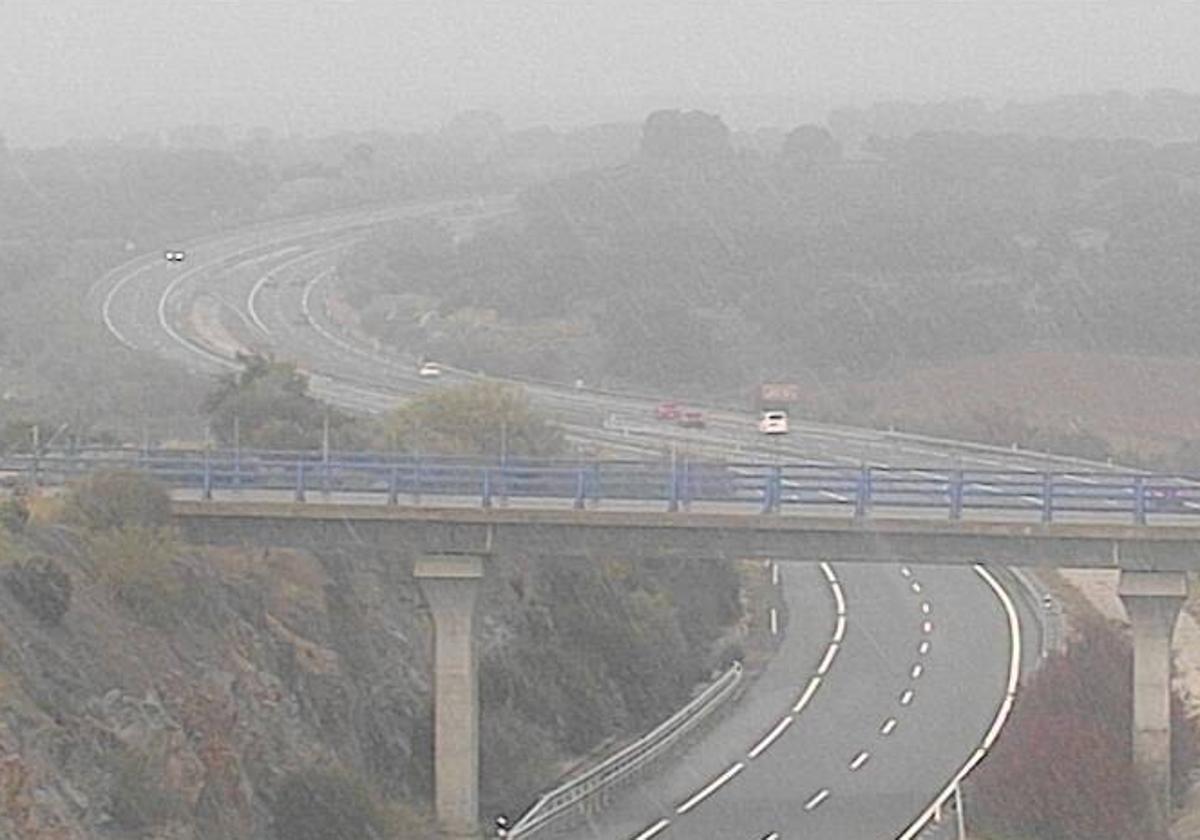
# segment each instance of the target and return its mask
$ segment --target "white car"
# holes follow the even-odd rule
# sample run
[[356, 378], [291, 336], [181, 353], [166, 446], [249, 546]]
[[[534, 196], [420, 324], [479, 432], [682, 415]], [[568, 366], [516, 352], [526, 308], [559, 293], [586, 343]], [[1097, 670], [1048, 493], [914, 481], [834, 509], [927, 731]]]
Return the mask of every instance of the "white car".
[[423, 379], [435, 379], [440, 377], [442, 372], [440, 366], [434, 362], [425, 362], [420, 367], [418, 371], [418, 376]]
[[184, 260], [186, 255], [184, 251], [164, 251], [164, 257], [167, 261], [180, 262]]
[[759, 424], [759, 431], [764, 434], [771, 435], [787, 434], [789, 430], [788, 427], [788, 414], [784, 411], [771, 410], [763, 412]]

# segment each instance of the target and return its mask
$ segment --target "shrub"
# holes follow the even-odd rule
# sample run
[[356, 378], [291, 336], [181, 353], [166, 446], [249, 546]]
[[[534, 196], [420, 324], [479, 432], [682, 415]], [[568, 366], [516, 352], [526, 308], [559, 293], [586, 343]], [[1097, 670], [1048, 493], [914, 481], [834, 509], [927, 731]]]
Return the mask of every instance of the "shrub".
[[20, 496], [14, 496], [11, 498], [0, 501], [0, 529], [6, 530], [11, 533], [18, 533], [22, 531], [30, 519], [30, 509], [24, 497]]
[[170, 523], [171, 514], [169, 492], [159, 482], [137, 473], [116, 471], [102, 471], [90, 475], [75, 484], [68, 496], [63, 512], [63, 518], [67, 523], [89, 531], [99, 531], [127, 526], [150, 528], [164, 526]]
[[92, 534], [88, 541], [89, 552], [100, 580], [112, 593], [115, 599], [139, 621], [160, 626], [166, 626], [183, 605], [185, 593], [183, 583], [173, 565], [180, 547], [172, 529], [158, 527], [126, 526]]
[[6, 573], [4, 577], [5, 584], [14, 597], [44, 623], [52, 626], [59, 624], [70, 606], [72, 587], [70, 576], [52, 559], [39, 557], [20, 563]]
[[361, 780], [342, 770], [310, 768], [288, 775], [276, 795], [272, 810], [275, 834], [281, 840], [326, 840], [330, 838], [359, 838], [366, 840], [388, 836], [386, 821]]
[[116, 825], [128, 831], [141, 831], [163, 823], [182, 811], [182, 802], [180, 797], [164, 788], [157, 773], [151, 768], [148, 756], [143, 752], [133, 749], [126, 749], [114, 759], [111, 776], [112, 784], [110, 792], [110, 812]]

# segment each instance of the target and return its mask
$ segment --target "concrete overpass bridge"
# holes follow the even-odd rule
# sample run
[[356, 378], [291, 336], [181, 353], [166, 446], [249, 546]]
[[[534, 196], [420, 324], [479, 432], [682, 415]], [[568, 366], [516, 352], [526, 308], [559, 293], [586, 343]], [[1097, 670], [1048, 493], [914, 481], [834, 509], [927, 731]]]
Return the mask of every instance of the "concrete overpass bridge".
[[441, 827], [453, 837], [478, 834], [478, 700], [473, 625], [477, 590], [491, 556], [549, 557], [558, 562], [671, 558], [708, 559], [766, 558], [785, 563], [903, 563], [912, 567], [996, 565], [1116, 570], [1134, 633], [1134, 760], [1164, 810], [1169, 802], [1171, 636], [1187, 587], [1186, 572], [1200, 568], [1200, 484], [1188, 477], [1083, 472], [990, 471], [983, 474], [912, 468], [866, 469], [815, 463], [742, 464], [668, 461], [555, 462], [529, 460], [503, 463], [466, 459], [329, 454], [93, 451], [8, 459], [0, 471], [51, 484], [100, 468], [132, 469], [157, 477], [173, 488], [173, 516], [188, 541], [217, 546], [357, 544], [386, 548], [400, 546], [420, 557], [413, 571], [430, 606], [435, 626], [435, 802]]

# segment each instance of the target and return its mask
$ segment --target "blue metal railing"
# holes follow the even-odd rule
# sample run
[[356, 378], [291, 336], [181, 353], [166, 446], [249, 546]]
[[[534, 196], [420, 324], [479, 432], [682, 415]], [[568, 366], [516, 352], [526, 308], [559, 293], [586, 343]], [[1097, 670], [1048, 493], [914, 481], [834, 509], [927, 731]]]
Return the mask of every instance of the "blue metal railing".
[[129, 470], [149, 475], [175, 489], [196, 491], [203, 500], [235, 492], [276, 491], [302, 503], [314, 493], [347, 495], [394, 504], [419, 504], [428, 499], [483, 505], [562, 502], [578, 509], [607, 506], [660, 504], [667, 512], [735, 508], [771, 515], [800, 510], [841, 510], [859, 519], [877, 512], [913, 511], [959, 519], [985, 512], [1026, 515], [1046, 523], [1071, 514], [1115, 514], [1143, 526], [1161, 515], [1200, 515], [1200, 477], [1100, 471], [969, 470], [922, 467], [852, 467], [820, 462], [763, 463], [686, 460], [573, 460], [526, 458], [491, 459], [356, 452], [89, 449], [0, 457], [0, 484], [60, 485], [96, 470]]

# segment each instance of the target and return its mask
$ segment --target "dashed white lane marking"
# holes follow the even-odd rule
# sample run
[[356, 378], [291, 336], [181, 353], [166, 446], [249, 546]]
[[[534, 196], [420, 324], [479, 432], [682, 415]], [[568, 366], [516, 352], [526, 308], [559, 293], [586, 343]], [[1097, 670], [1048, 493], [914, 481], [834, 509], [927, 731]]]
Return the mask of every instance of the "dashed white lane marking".
[[817, 807], [830, 796], [830, 792], [828, 788], [823, 788], [810, 798], [803, 806], [805, 811], [811, 811]]
[[922, 602], [921, 607], [922, 613], [927, 614], [931, 613], [931, 605], [927, 602]]
[[772, 607], [769, 614], [770, 622], [770, 631], [772, 635], [778, 635], [778, 617], [776, 608]]
[[837, 643], [831, 643], [827, 648], [824, 656], [817, 670], [818, 676], [824, 676], [831, 665], [837, 653], [839, 647]]
[[862, 767], [866, 763], [869, 758], [869, 752], [864, 750], [859, 753], [855, 757], [850, 763], [849, 768], [852, 771], [856, 771]]
[[900, 705], [906, 706], [910, 704], [914, 696], [914, 691], [911, 689], [906, 689], [900, 697]]
[[911, 570], [906, 566], [901, 566], [900, 571], [901, 575], [907, 578], [911, 576]]
[[910, 672], [911, 679], [918, 679], [923, 672], [923, 666], [919, 663], [913, 665]]
[[806, 688], [792, 709], [793, 713], [800, 713], [810, 700], [815, 693], [821, 682], [821, 677], [815, 676], [810, 679]]
[[762, 838], [762, 840], [779, 840], [780, 836], [778, 832], [772, 832]]
[[663, 818], [652, 825], [636, 836], [633, 840], [648, 840], [663, 831], [670, 823], [669, 819]]
[[833, 637], [833, 641], [840, 643], [843, 639], [846, 627], [846, 617], [843, 615], [838, 615]]
[[886, 736], [890, 735], [892, 731], [896, 728], [898, 722], [897, 722], [896, 718], [888, 718], [883, 724], [880, 730], [881, 735]]
[[685, 802], [676, 808], [677, 814], [685, 814], [743, 770], [745, 765], [741, 762], [737, 762]]
[[933, 623], [930, 621], [924, 621], [922, 627], [922, 633], [928, 634], [932, 632], [933, 628]]
[[772, 584], [778, 586], [780, 583], [780, 567], [778, 562], [772, 562]]
[[930, 650], [931, 644], [928, 640], [923, 640], [920, 644], [918, 648], [918, 653], [923, 656], [927, 654]]
[[781, 720], [748, 754], [749, 759], [755, 759], [773, 743], [794, 721], [794, 717], [790, 715]]
[[911, 588], [913, 592], [919, 594], [922, 590], [920, 583], [916, 581], [912, 581]]

